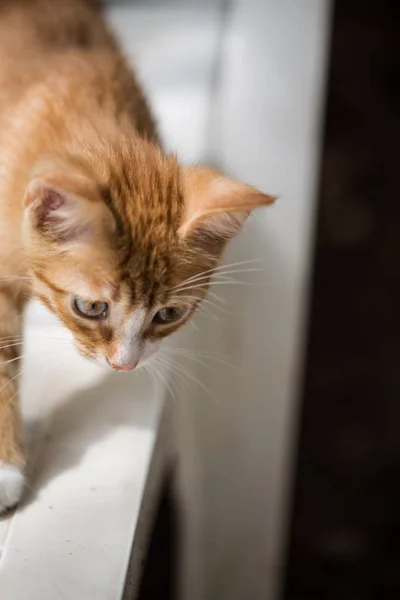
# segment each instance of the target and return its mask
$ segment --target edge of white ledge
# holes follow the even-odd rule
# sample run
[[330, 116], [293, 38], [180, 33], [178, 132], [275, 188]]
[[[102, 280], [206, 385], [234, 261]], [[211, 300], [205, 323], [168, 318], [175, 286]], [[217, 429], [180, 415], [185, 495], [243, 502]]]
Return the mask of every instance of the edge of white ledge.
[[[123, 597], [128, 572], [131, 591], [137, 583], [137, 567], [143, 547], [138, 547], [136, 537], [143, 499], [146, 492], [146, 522], [150, 521], [151, 495], [155, 496], [155, 472], [160, 473], [160, 462], [168, 453], [155, 460], [155, 450], [164, 403], [162, 390], [158, 389], [142, 373], [104, 376], [99, 369], [78, 356], [71, 344], [57, 340], [61, 333], [52, 322], [47, 325], [32, 312], [28, 318], [27, 355], [23, 385], [24, 408], [30, 439], [30, 471], [26, 500], [17, 511], [1, 522], [0, 596], [2, 600], [51, 600], [64, 598], [106, 600]], [[53, 357], [53, 361], [40, 369], [33, 359], [46, 353]], [[54, 339], [37, 339], [45, 336], [50, 330]], [[133, 546], [136, 554], [131, 561], [131, 554]]]

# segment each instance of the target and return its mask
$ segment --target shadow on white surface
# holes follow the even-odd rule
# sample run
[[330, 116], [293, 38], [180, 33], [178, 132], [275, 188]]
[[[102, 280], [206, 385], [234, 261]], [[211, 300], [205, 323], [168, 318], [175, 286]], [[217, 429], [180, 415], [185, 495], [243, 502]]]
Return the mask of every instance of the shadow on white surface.
[[[29, 418], [26, 423], [29, 447], [28, 456], [29, 460], [28, 489], [20, 510], [36, 500], [46, 488], [66, 473], [84, 467], [86, 454], [93, 452], [101, 452], [102, 442], [122, 434], [128, 428], [140, 436], [140, 430], [152, 430], [159, 403], [155, 401], [155, 386], [149, 382], [146, 373], [129, 374], [122, 375], [114, 374], [106, 375], [100, 382], [86, 390], [81, 390], [71, 395], [67, 395], [52, 408], [39, 417]], [[98, 457], [104, 464], [110, 457], [104, 456]], [[77, 484], [84, 483], [83, 479], [78, 479]], [[70, 488], [69, 493], [74, 495], [74, 489]]]

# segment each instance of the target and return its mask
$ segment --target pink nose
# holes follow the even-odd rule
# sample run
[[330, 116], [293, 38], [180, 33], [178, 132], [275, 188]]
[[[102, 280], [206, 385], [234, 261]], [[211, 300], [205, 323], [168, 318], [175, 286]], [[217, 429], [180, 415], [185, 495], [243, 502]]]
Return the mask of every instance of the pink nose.
[[135, 369], [138, 363], [138, 361], [133, 362], [129, 363], [116, 364], [107, 359], [107, 360], [112, 368], [117, 371], [127, 372], [131, 371]]

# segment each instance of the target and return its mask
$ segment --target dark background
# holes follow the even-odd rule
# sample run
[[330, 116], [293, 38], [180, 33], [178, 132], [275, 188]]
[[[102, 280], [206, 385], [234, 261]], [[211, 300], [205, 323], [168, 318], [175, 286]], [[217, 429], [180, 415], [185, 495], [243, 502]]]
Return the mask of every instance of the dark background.
[[399, 325], [400, 291], [399, 279], [400, 225], [399, 191], [400, 7], [397, 1], [337, 0], [335, 4], [322, 160], [312, 297], [309, 316], [308, 347], [303, 394], [301, 427], [284, 600], [386, 600], [400, 598], [400, 331]]

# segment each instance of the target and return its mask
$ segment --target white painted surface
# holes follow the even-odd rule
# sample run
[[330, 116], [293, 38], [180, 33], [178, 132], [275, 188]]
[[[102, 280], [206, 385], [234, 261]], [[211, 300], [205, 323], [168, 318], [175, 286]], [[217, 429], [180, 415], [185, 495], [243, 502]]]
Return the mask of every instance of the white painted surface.
[[196, 340], [198, 349], [222, 353], [244, 371], [245, 375], [235, 374], [224, 368], [197, 367], [196, 376], [214, 397], [195, 386], [189, 395], [190, 403], [182, 403], [181, 424], [183, 454], [182, 491], [187, 503], [187, 548], [182, 549], [185, 562], [183, 593], [185, 600], [275, 600], [282, 573], [283, 540], [286, 524], [292, 448], [302, 359], [302, 336], [319, 157], [320, 128], [330, 3], [324, 0], [233, 0], [228, 22], [220, 72], [219, 97], [214, 104], [210, 132], [210, 154], [223, 169], [269, 193], [281, 195], [276, 206], [259, 213], [227, 252], [226, 263], [257, 257], [264, 273], [239, 274], [237, 279], [255, 282], [254, 286], [220, 286], [214, 288], [234, 316], [215, 311], [220, 322], [204, 319]]
[[220, 13], [219, 8], [208, 4], [183, 8], [166, 2], [134, 6], [126, 4], [115, 6], [109, 13], [111, 23], [120, 37], [128, 54], [133, 57], [135, 64], [138, 68], [141, 81], [149, 92], [151, 103], [158, 120], [163, 140], [167, 148], [178, 152], [180, 158], [187, 162], [196, 162], [203, 157], [207, 142], [207, 122], [209, 115], [211, 86], [213, 63], [218, 46], [218, 38], [220, 22]]

